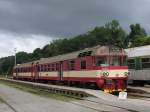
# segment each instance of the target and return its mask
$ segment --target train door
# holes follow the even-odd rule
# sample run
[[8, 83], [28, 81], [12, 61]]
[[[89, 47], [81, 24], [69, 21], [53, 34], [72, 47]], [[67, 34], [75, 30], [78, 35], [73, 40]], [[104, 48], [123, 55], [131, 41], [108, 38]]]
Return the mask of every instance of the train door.
[[15, 68], [13, 72], [14, 75], [15, 73], [15, 77], [18, 78], [18, 68]]
[[34, 70], [35, 72], [34, 67], [34, 63], [32, 63], [31, 68], [31, 80], [35, 79], [34, 78]]
[[39, 79], [39, 65], [38, 62], [35, 66], [35, 80]]
[[63, 78], [63, 62], [61, 61], [59, 65], [59, 78], [62, 82]]
[[18, 71], [16, 71], [16, 78], [18, 78]]

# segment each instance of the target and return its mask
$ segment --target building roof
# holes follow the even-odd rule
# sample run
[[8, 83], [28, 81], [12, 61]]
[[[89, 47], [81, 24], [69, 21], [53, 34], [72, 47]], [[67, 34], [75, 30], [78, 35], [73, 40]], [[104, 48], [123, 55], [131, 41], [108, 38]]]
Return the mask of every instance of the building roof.
[[129, 58], [136, 57], [141, 57], [150, 56], [150, 45], [146, 45], [146, 46], [137, 47], [125, 49], [125, 51], [126, 51]]

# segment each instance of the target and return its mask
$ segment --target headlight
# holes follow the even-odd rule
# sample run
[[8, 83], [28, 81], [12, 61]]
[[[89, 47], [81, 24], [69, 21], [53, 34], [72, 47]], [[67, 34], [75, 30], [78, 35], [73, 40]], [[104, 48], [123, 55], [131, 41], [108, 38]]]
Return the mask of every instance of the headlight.
[[106, 77], [110, 76], [109, 75], [109, 72], [103, 72], [103, 76]]
[[129, 74], [129, 72], [124, 72], [124, 76], [128, 76]]

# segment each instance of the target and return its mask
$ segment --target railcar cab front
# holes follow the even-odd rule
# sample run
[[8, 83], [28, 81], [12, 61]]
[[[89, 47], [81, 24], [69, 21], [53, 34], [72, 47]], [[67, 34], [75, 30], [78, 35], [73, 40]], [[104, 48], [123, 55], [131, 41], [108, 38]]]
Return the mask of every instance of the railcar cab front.
[[105, 91], [107, 92], [120, 91], [125, 91], [127, 86], [127, 77], [129, 73], [128, 71], [127, 62], [127, 56], [125, 52], [122, 49], [116, 48], [111, 47], [111, 48], [106, 49], [98, 52], [97, 54], [93, 56], [93, 68], [95, 71], [96, 69], [98, 73], [100, 78], [97, 82], [97, 85]]

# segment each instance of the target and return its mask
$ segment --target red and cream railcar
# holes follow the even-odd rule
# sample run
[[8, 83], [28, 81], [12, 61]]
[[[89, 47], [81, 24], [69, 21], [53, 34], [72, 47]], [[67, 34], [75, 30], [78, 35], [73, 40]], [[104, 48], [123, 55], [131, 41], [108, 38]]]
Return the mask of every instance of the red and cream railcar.
[[39, 60], [32, 62], [22, 64], [15, 66], [13, 72], [13, 76], [15, 79], [32, 80], [40, 80], [57, 81], [74, 82], [89, 83], [93, 83], [97, 84], [98, 87], [106, 92], [121, 91], [125, 91], [127, 86], [128, 68], [126, 65], [126, 58], [127, 58], [126, 54], [123, 50], [116, 47], [104, 46], [95, 46], [97, 47], [88, 48], [75, 52], [67, 54], [57, 56], [48, 58], [43, 58]]

